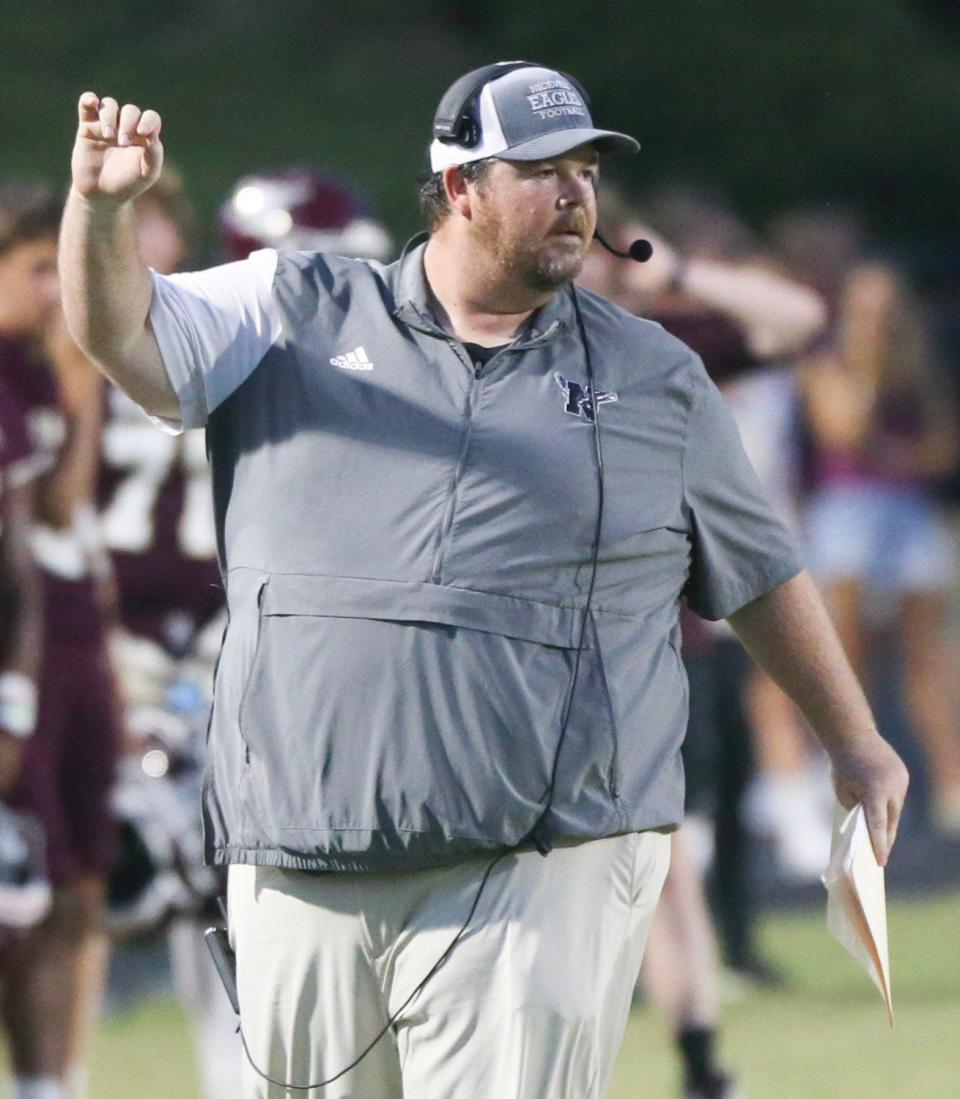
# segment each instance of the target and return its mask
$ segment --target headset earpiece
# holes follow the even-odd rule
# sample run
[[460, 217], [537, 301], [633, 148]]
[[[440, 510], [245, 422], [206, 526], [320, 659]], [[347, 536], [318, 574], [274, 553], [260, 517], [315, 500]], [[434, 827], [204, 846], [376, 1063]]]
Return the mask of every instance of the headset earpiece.
[[[512, 71], [522, 68], [544, 68], [539, 62], [511, 61], [486, 65], [467, 73], [454, 82], [442, 97], [435, 114], [433, 125], [433, 137], [442, 142], [473, 148], [481, 141], [480, 125], [471, 110], [475, 98], [487, 83]], [[560, 73], [579, 93], [585, 104], [589, 105], [589, 98], [585, 90], [577, 80], [565, 73]]]
[[499, 76], [518, 68], [529, 67], [535, 63], [520, 61], [490, 64], [471, 71], [461, 77], [446, 91], [437, 108], [433, 124], [433, 136], [439, 141], [472, 147], [477, 144], [480, 138], [479, 128], [469, 109], [475, 97], [485, 84]]

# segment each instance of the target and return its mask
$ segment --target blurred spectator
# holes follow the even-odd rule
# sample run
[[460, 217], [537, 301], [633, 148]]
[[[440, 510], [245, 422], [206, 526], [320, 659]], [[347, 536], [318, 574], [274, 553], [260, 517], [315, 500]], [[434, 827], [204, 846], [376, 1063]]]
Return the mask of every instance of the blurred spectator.
[[[799, 883], [819, 880], [829, 856], [833, 796], [827, 759], [806, 728], [801, 714], [774, 682], [758, 668], [752, 666], [747, 675], [741, 703], [751, 730], [756, 767], [745, 804], [751, 828], [771, 844], [780, 879]], [[799, 369], [787, 363], [775, 369], [752, 373], [731, 381], [723, 391], [737, 421], [744, 446], [768, 497], [783, 520], [800, 534], [802, 521], [803, 453], [799, 428], [800, 412]]]
[[[688, 614], [684, 620], [684, 656], [690, 682], [690, 718], [683, 756], [688, 779], [687, 822], [673, 840], [673, 861], [649, 938], [644, 977], [649, 995], [672, 1022], [685, 1073], [684, 1095], [693, 1099], [730, 1099], [739, 1092], [736, 1082], [718, 1068], [713, 1040], [719, 1017], [716, 945], [705, 897], [698, 840], [705, 830], [692, 822], [712, 818], [716, 821], [716, 865], [734, 960], [745, 968], [760, 969], [750, 934], [751, 918], [747, 892], [747, 846], [739, 808], [750, 772], [749, 734], [739, 699], [749, 662], [732, 632], [717, 631]], [[732, 215], [708, 210], [694, 220], [689, 201], [676, 227], [686, 227], [682, 253], [640, 221], [614, 191], [601, 199], [600, 222], [611, 243], [623, 251], [635, 237], [651, 240], [654, 255], [643, 266], [593, 249], [579, 282], [635, 312], [656, 320], [699, 353], [715, 381], [726, 382], [805, 347], [825, 324], [825, 309], [818, 295], [749, 259], [753, 242]]]
[[[808, 361], [804, 376], [807, 420], [813, 448], [807, 521], [810, 558], [849, 656], [866, 684], [877, 671], [879, 626], [897, 641], [902, 659], [902, 694], [910, 724], [925, 750], [933, 820], [943, 831], [960, 834], [960, 701], [944, 624], [947, 592], [956, 579], [956, 555], [938, 510], [934, 489], [957, 465], [957, 410], [949, 385], [934, 361], [926, 316], [900, 273], [888, 263], [855, 259], [849, 247], [836, 246], [830, 252], [838, 266], [831, 270], [822, 258], [804, 274], [833, 291], [833, 339]], [[809, 242], [823, 240], [823, 219], [810, 218], [806, 237], [804, 219], [796, 215], [777, 226], [786, 254], [796, 256], [818, 252]]]
[[[700, 352], [712, 377], [721, 384], [767, 494], [788, 523], [798, 524], [799, 449], [793, 439], [797, 400], [795, 372], [786, 365], [823, 330], [827, 319], [824, 298], [780, 274], [755, 239], [723, 201], [687, 188], [664, 191], [649, 200], [649, 210], [683, 245], [683, 252], [659, 246], [660, 266], [635, 271], [633, 265], [593, 256], [590, 263], [605, 273], [610, 291], [630, 293], [635, 308], [652, 316]], [[774, 842], [781, 873], [807, 879], [823, 870], [829, 827], [821, 802], [830, 789], [824, 773], [808, 774], [808, 737], [796, 710], [769, 678], [748, 663], [730, 631], [685, 616], [685, 657], [689, 672], [715, 685], [707, 692], [714, 700], [713, 711], [701, 707], [697, 722], [717, 727], [723, 747], [716, 760], [722, 791], [716, 811], [717, 859], [714, 876], [716, 909], [728, 961], [737, 968], [763, 973], [766, 969], [753, 953], [748, 882], [751, 861], [742, 798], [753, 775], [753, 740], [760, 758], [759, 787], [754, 779], [750, 817]], [[620, 243], [646, 231], [638, 222], [629, 227], [629, 213], [616, 197], [603, 204], [602, 223], [623, 227]], [[688, 745], [688, 767], [697, 765], [692, 738]]]
[[[767, 495], [787, 523], [799, 529], [802, 454], [797, 439], [798, 398], [796, 360], [827, 329], [827, 298], [784, 276], [769, 252], [721, 199], [701, 190], [688, 187], [662, 190], [646, 203], [652, 218], [701, 272], [699, 282], [686, 278], [684, 285], [700, 294], [675, 295], [657, 303], [657, 319], [696, 348], [699, 340], [709, 340], [710, 353], [702, 353], [709, 372], [720, 385], [740, 428], [742, 440]], [[730, 663], [716, 697], [724, 716], [716, 719], [733, 739], [721, 758], [731, 780], [721, 807], [717, 826], [723, 837], [715, 881], [715, 900], [729, 960], [751, 955], [745, 919], [746, 895], [734, 886], [747, 876], [741, 813], [742, 784], [750, 783], [744, 814], [752, 827], [772, 843], [779, 873], [784, 878], [802, 881], [817, 880], [829, 853], [831, 791], [825, 757], [809, 735], [797, 710], [764, 672], [741, 661], [735, 684], [729, 678], [737, 668], [731, 632], [715, 629], [716, 648], [706, 663], [723, 660]], [[723, 286], [738, 297], [706, 296], [711, 263], [732, 266], [741, 278]], [[737, 714], [744, 713], [758, 764], [746, 771], [745, 737], [735, 736]], [[689, 661], [700, 660], [692, 628], [687, 651]], [[812, 252], [819, 261], [828, 251], [826, 244]], [[745, 968], [764, 969], [755, 958]], [[738, 352], [731, 330], [744, 344]], [[846, 244], [839, 236], [830, 236], [839, 247]]]
[[[635, 215], [614, 190], [601, 196], [599, 222], [613, 244], [623, 248], [640, 236], [653, 244], [653, 257], [645, 264], [620, 260], [595, 247], [587, 257], [580, 281], [637, 313], [656, 320], [702, 355], [713, 380], [719, 382], [765, 363], [778, 363], [806, 348], [826, 323], [825, 305], [819, 294], [773, 270], [769, 262], [756, 260], [759, 249], [752, 237], [721, 204], [682, 191], [675, 199], [678, 211], [667, 192], [652, 201], [652, 209], [660, 211], [660, 219], [650, 216], [657, 233]], [[664, 220], [682, 234], [682, 245], [662, 227]], [[693, 215], [694, 200], [706, 207], [697, 218]], [[702, 227], [703, 241], [698, 236], [697, 227]]]

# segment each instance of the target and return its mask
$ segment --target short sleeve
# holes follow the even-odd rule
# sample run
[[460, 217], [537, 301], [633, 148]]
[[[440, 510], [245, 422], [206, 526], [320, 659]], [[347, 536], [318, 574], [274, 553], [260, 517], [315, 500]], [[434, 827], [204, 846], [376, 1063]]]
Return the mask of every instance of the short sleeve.
[[700, 616], [711, 620], [726, 618], [741, 607], [790, 579], [804, 567], [793, 537], [768, 504], [757, 477], [743, 449], [734, 418], [716, 386], [705, 378], [692, 403], [683, 463], [684, 501], [690, 516], [692, 543], [691, 569], [685, 593], [690, 607]]
[[257, 251], [245, 260], [197, 272], [164, 276], [151, 272], [154, 286], [149, 318], [169, 378], [180, 402], [180, 423], [159, 419], [160, 424], [172, 430], [204, 426], [210, 413], [237, 389], [252, 373], [282, 332], [272, 293], [278, 258], [275, 249]]

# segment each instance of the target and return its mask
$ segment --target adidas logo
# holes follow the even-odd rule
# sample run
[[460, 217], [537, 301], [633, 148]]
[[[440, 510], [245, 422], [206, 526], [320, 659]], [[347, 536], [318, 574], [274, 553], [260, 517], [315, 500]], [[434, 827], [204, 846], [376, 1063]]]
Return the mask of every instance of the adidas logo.
[[374, 370], [374, 365], [368, 358], [363, 346], [359, 346], [354, 350], [342, 355], [334, 356], [329, 360], [332, 365], [342, 369], [356, 371], [370, 371]]

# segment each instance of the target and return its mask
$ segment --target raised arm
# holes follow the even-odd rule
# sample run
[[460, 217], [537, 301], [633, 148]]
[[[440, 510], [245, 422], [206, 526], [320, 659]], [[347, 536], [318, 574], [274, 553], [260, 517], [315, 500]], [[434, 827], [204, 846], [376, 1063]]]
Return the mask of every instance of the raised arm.
[[153, 283], [139, 254], [132, 201], [156, 182], [162, 167], [161, 120], [157, 112], [128, 104], [121, 109], [116, 100], [85, 91], [78, 103], [79, 123], [71, 161], [72, 181], [60, 235], [60, 273], [65, 317], [76, 343], [102, 371], [143, 407], [158, 416], [177, 417], [180, 406], [166, 372], [148, 319]]
[[804, 572], [741, 608], [728, 619], [753, 657], [799, 707], [831, 760], [837, 797], [846, 809], [862, 802], [877, 860], [885, 865], [895, 838], [908, 786], [908, 774], [900, 758], [878, 732], [868, 704], [845, 655], [810, 574]]
[[653, 255], [647, 264], [628, 264], [623, 274], [638, 294], [648, 299], [666, 292], [680, 292], [712, 310], [725, 315], [744, 331], [749, 349], [757, 358], [769, 360], [788, 357], [802, 351], [810, 341], [822, 332], [828, 322], [826, 305], [818, 293], [771, 269], [757, 265], [736, 264], [697, 258], [685, 259], [661, 237], [641, 223], [631, 223], [623, 230], [621, 240], [632, 240], [639, 236], [650, 240], [653, 245]]

